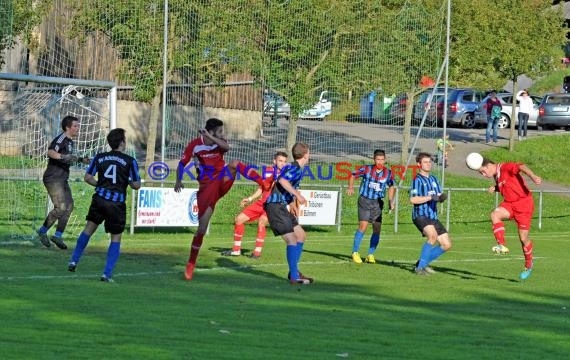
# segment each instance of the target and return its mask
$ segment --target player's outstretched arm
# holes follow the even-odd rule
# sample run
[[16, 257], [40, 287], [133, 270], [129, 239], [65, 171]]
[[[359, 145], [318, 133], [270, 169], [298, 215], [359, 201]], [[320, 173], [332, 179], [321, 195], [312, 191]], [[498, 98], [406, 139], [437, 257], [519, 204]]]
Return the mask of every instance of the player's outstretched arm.
[[395, 186], [390, 186], [388, 189], [389, 211], [390, 210], [394, 209], [395, 205], [395, 190], [396, 190]]
[[174, 191], [178, 193], [184, 187], [182, 183], [183, 174], [183, 170], [184, 166], [181, 162], [179, 162], [176, 172], [176, 180], [174, 188]]
[[410, 198], [410, 202], [414, 205], [417, 205], [422, 204], [427, 202], [432, 201], [432, 196], [414, 196]]
[[129, 184], [132, 189], [136, 190], [140, 189], [141, 185], [141, 181], [130, 181]]
[[88, 173], [86, 173], [84, 177], [84, 181], [88, 183], [90, 185], [95, 186], [93, 187], [97, 186], [97, 182], [94, 176]]
[[540, 185], [542, 181], [541, 177], [537, 176], [529, 167], [524, 164], [521, 164], [519, 167], [519, 171], [528, 176], [536, 185]]
[[248, 203], [256, 199], [261, 195], [263, 191], [261, 188], [262, 187], [258, 187], [256, 191], [253, 194], [246, 198], [242, 199], [241, 203], [240, 201], [240, 206], [242, 207], [246, 205]]
[[278, 179], [280, 185], [288, 192], [291, 194], [298, 200], [299, 204], [303, 204], [302, 205], [306, 204], [306, 200], [297, 189], [294, 188], [289, 181], [283, 178]]
[[223, 150], [226, 152], [230, 150], [230, 148], [229, 144], [226, 139], [222, 138], [218, 138], [209, 133], [206, 129], [201, 129], [200, 132], [203, 136], [209, 139], [215, 143]]
[[351, 175], [349, 179], [348, 178], [348, 182], [347, 195], [349, 195], [350, 196], [354, 194], [354, 189], [355, 175]]

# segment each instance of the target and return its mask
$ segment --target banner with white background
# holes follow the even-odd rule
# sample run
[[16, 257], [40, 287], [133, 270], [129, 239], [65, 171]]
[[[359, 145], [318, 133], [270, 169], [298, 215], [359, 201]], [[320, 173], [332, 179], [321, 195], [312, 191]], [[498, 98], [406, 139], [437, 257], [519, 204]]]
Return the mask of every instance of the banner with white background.
[[[141, 187], [138, 191], [136, 211], [136, 227], [175, 227], [198, 226], [197, 189], [181, 189], [181, 193], [177, 193], [171, 188]], [[336, 225], [338, 191], [300, 190], [308, 203], [300, 207], [299, 224], [304, 225]]]
[[173, 227], [198, 226], [197, 189], [181, 189], [181, 192], [177, 193], [171, 188], [141, 187], [138, 191], [136, 213], [136, 226], [152, 226]]

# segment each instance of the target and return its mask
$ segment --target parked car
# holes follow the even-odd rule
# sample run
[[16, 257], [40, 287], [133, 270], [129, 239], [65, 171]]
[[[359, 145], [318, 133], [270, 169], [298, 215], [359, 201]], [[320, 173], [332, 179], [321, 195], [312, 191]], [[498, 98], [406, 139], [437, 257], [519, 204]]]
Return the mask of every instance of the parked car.
[[307, 110], [302, 111], [298, 118], [305, 119], [316, 119], [322, 121], [327, 116], [331, 114], [332, 110], [332, 102], [329, 96], [329, 91], [321, 91], [318, 102], [311, 108]]
[[570, 131], [570, 94], [547, 94], [539, 105], [537, 124], [539, 129], [545, 129], [564, 128]]
[[[413, 114], [412, 116], [414, 124], [420, 124], [427, 109], [428, 113], [426, 120], [425, 126], [436, 126], [441, 123], [441, 117], [437, 119], [437, 104], [443, 104], [443, 97], [445, 94], [445, 87], [437, 87], [435, 88], [427, 88], [417, 96], [414, 106]], [[448, 88], [448, 94], [455, 89], [452, 88]], [[435, 108], [435, 111], [431, 110]]]
[[[512, 106], [513, 94], [505, 92], [503, 93], [496, 93], [497, 97], [501, 102], [502, 106], [501, 115], [498, 125], [499, 128], [506, 128], [510, 127], [510, 124], [512, 112]], [[476, 125], [487, 126], [487, 117], [486, 102], [489, 96], [486, 96], [480, 103], [475, 114], [475, 121]], [[540, 96], [531, 95], [534, 104], [532, 113], [529, 114], [528, 127], [537, 127], [537, 120], [539, 111], [538, 106], [542, 99]], [[519, 107], [517, 100], [517, 105], [515, 109], [515, 126], [518, 126], [518, 115]]]
[[386, 123], [390, 125], [403, 125], [408, 101], [406, 93], [401, 93], [394, 98], [386, 112], [387, 114]]
[[264, 94], [263, 117], [280, 118], [284, 118], [289, 120], [291, 113], [290, 105], [279, 95], [272, 91], [266, 90]]
[[[449, 93], [447, 103], [447, 125], [459, 125], [467, 128], [471, 128], [475, 127], [475, 122], [474, 115], [481, 101], [485, 96], [484, 92], [468, 88], [463, 88], [459, 89], [454, 89]], [[444, 116], [441, 113], [440, 119]], [[443, 111], [443, 106], [440, 107]]]

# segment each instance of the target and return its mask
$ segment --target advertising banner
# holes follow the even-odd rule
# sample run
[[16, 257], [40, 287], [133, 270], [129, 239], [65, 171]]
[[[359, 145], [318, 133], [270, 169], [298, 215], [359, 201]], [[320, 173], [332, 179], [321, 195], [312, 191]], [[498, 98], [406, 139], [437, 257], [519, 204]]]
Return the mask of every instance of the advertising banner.
[[197, 189], [182, 189], [180, 193], [176, 193], [172, 188], [163, 188], [141, 187], [138, 192], [136, 212], [136, 226], [154, 226], [173, 227], [198, 226]]
[[304, 190], [300, 190], [302, 195], [308, 202], [307, 206], [301, 206], [300, 210], [299, 223], [301, 225], [336, 225], [337, 201], [338, 195], [338, 191]]

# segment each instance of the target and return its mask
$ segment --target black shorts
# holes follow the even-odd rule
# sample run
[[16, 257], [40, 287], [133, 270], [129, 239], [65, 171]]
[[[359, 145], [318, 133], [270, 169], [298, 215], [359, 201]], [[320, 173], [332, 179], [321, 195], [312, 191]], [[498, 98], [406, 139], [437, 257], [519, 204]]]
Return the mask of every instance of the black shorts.
[[375, 199], [375, 200], [360, 196], [358, 200], [358, 217], [359, 221], [367, 221], [370, 223], [377, 222], [382, 223], [382, 214], [384, 203], [382, 199]]
[[92, 200], [86, 219], [87, 220], [99, 225], [104, 222], [105, 232], [112, 234], [120, 234], [124, 231], [126, 223], [126, 204], [121, 202], [114, 202], [103, 198], [96, 194], [94, 194]]
[[431, 225], [433, 225], [438, 235], [442, 235], [448, 232], [441, 222], [440, 221], [436, 219], [432, 219], [422, 216], [413, 219], [414, 226], [415, 225], [422, 235], [424, 235], [423, 230], [426, 226]]
[[280, 203], [265, 203], [264, 206], [269, 222], [270, 227], [272, 230], [275, 236], [279, 236], [294, 232], [294, 227], [299, 226], [298, 221], [296, 217], [292, 215], [284, 204]]

